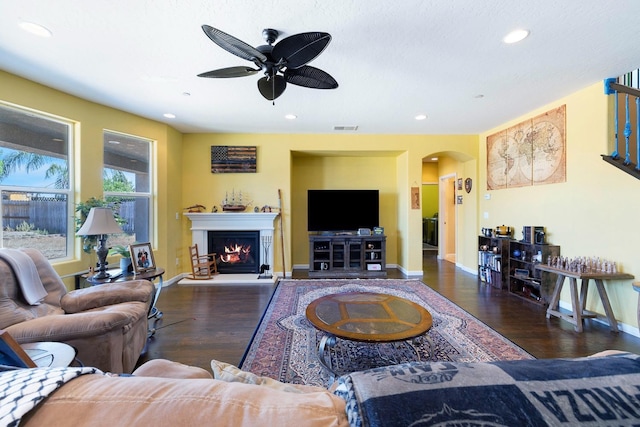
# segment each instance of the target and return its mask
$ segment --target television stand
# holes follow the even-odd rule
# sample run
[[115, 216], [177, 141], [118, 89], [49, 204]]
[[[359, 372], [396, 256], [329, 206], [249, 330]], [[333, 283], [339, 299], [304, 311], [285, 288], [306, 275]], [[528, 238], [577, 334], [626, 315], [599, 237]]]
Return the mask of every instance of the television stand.
[[352, 234], [346, 235], [309, 235], [309, 277], [336, 278], [373, 278], [386, 277], [386, 236], [380, 235], [361, 236]]

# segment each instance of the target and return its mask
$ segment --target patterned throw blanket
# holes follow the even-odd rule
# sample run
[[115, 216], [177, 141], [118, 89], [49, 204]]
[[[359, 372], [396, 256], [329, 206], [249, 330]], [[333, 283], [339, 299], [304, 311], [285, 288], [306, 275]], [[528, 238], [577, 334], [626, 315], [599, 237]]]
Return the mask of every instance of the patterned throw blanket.
[[21, 418], [45, 398], [65, 383], [83, 374], [103, 373], [95, 368], [74, 368], [45, 368], [19, 369], [0, 371], [0, 426], [18, 426]]
[[623, 354], [614, 356], [571, 359], [550, 359], [468, 363], [440, 362], [403, 364], [349, 374], [339, 378], [336, 393], [347, 401], [347, 411], [351, 426], [500, 426], [603, 426], [640, 426], [640, 355]]

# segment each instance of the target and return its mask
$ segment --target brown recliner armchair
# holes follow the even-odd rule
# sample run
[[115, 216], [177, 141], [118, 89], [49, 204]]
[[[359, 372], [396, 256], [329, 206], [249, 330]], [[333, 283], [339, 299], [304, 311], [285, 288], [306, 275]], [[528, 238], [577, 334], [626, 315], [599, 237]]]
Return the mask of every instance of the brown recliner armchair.
[[46, 341], [64, 342], [77, 349], [77, 359], [86, 366], [96, 367], [106, 372], [131, 373], [147, 341], [148, 320], [147, 315], [156, 289], [151, 282], [143, 280], [105, 284], [68, 292], [60, 277], [49, 262], [39, 251], [32, 249], [22, 249], [34, 262], [39, 276], [48, 295], [36, 306], [26, 302], [14, 271], [8, 262], [0, 258], [0, 329], [5, 329], [19, 344]]

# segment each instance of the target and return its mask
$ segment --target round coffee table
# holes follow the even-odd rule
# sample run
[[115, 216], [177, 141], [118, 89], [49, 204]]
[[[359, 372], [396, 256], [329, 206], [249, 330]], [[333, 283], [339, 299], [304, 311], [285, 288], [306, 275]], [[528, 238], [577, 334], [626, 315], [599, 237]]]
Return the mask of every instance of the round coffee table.
[[306, 309], [306, 317], [315, 327], [324, 333], [318, 345], [318, 357], [323, 366], [330, 372], [335, 375], [331, 362], [329, 348], [336, 344], [336, 338], [353, 341], [376, 343], [385, 343], [404, 342], [412, 348], [419, 360], [420, 356], [416, 348], [411, 340], [423, 336], [429, 347], [429, 354], [432, 355], [433, 345], [426, 333], [432, 326], [432, 318], [430, 313], [422, 306], [406, 299], [396, 296], [381, 293], [359, 292], [350, 292], [326, 295], [311, 302]]

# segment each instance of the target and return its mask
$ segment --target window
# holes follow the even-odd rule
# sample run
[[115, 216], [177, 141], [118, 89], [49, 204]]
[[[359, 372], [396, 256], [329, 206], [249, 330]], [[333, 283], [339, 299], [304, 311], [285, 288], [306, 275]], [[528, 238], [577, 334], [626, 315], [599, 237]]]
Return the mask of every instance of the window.
[[104, 165], [103, 174], [105, 199], [115, 205], [120, 218], [125, 222], [121, 225], [125, 233], [119, 236], [109, 236], [109, 245], [128, 245], [135, 242], [151, 242], [152, 218], [151, 212], [152, 192], [152, 178], [151, 155], [152, 141], [142, 138], [110, 131], [104, 131]]
[[0, 210], [2, 218], [2, 227], [0, 231], [0, 247], [11, 248], [29, 247], [38, 249], [49, 259], [67, 258], [72, 251], [74, 233], [68, 231], [73, 229], [73, 210], [71, 193], [73, 172], [70, 157], [73, 126], [72, 122], [14, 106], [0, 103]]

